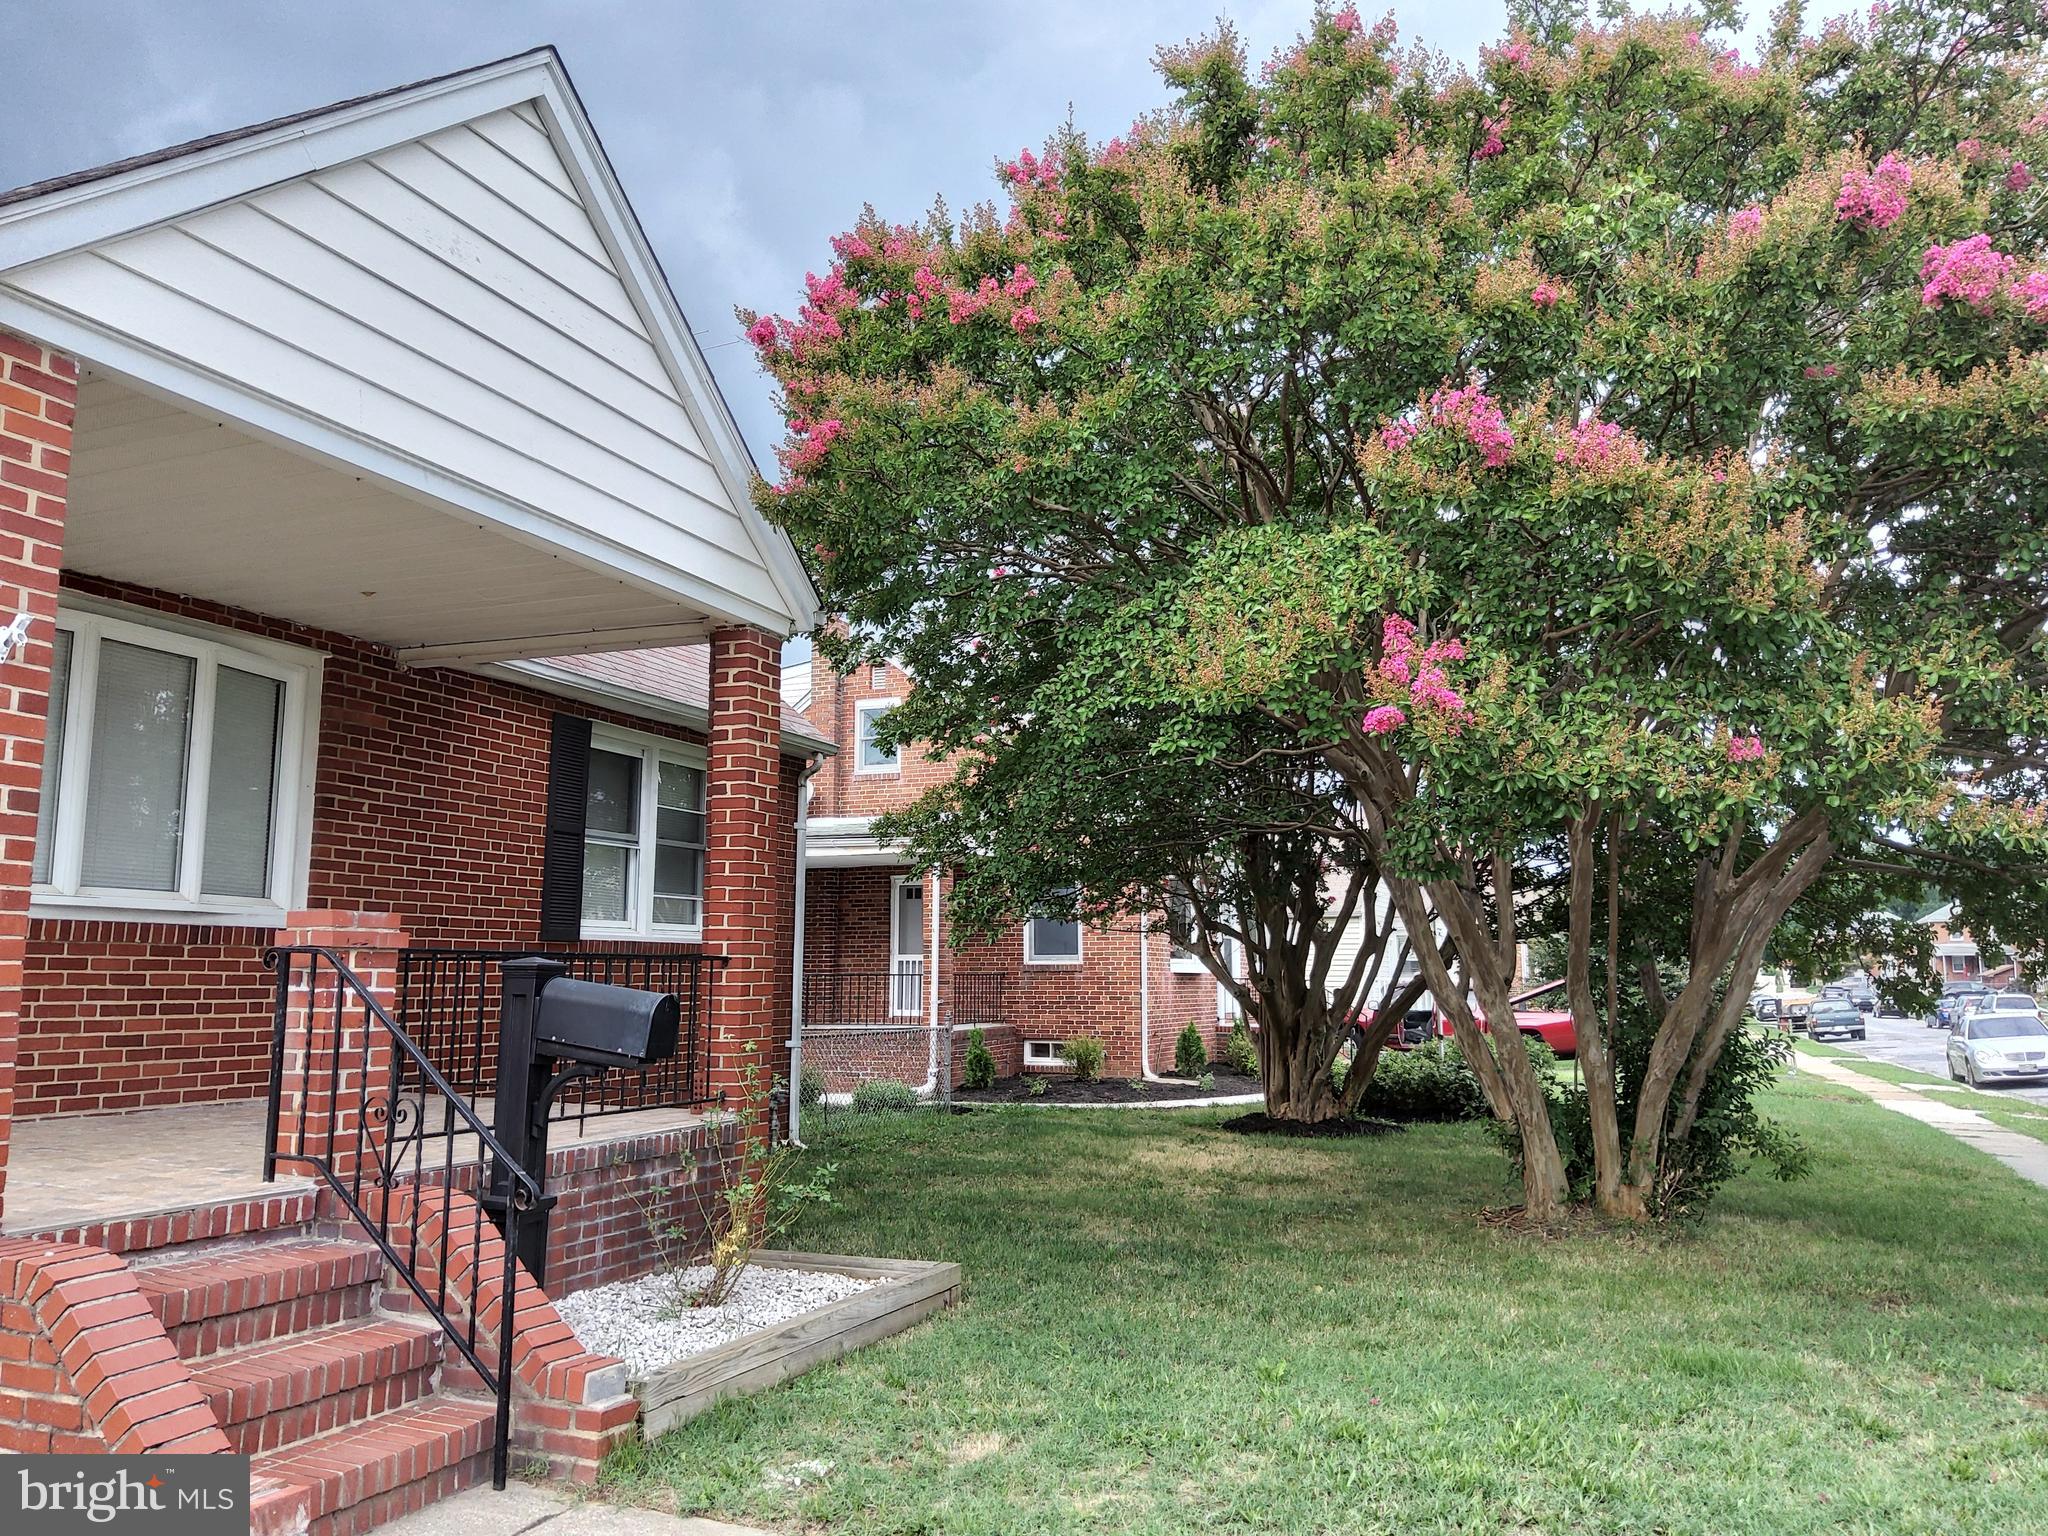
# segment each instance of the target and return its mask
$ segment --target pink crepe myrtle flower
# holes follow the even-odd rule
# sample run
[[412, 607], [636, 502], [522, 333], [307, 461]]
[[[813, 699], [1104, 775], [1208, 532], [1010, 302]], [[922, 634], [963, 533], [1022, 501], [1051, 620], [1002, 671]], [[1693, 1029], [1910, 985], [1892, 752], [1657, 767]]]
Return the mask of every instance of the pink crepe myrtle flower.
[[1730, 234], [1740, 238], [1750, 238], [1760, 233], [1764, 220], [1764, 211], [1761, 205], [1750, 205], [1730, 213], [1728, 220], [1728, 227]]
[[1924, 253], [1921, 269], [1923, 306], [1938, 307], [1946, 300], [1955, 300], [1981, 311], [1988, 308], [2013, 271], [2013, 258], [1995, 250], [1988, 235], [1980, 233], [1948, 245], [1931, 245]]
[[1514, 439], [1504, 413], [1477, 383], [1455, 390], [1440, 388], [1429, 398], [1428, 411], [1437, 423], [1457, 427], [1480, 454], [1489, 468], [1500, 468], [1508, 462], [1514, 446]]
[[1499, 51], [1499, 56], [1513, 69], [1527, 71], [1533, 62], [1534, 50], [1526, 40], [1516, 39], [1503, 46]]
[[1554, 452], [1555, 462], [1591, 474], [1610, 473], [1643, 465], [1647, 459], [1643, 444], [1624, 428], [1612, 422], [1590, 419], [1573, 425]]
[[1760, 760], [1765, 756], [1765, 748], [1760, 736], [1754, 733], [1731, 735], [1726, 744], [1726, 756], [1731, 763], [1742, 763]]
[[1910, 163], [1888, 152], [1870, 172], [1852, 168], [1846, 172], [1834, 206], [1837, 219], [1871, 231], [1886, 230], [1903, 215], [1913, 175]]
[[[1462, 643], [1454, 639], [1439, 640], [1426, 648], [1417, 648], [1415, 625], [1398, 614], [1387, 614], [1382, 621], [1382, 657], [1375, 670], [1383, 686], [1406, 691], [1413, 704], [1437, 712], [1455, 722], [1467, 713], [1466, 701], [1451, 687], [1444, 663], [1462, 660], [1466, 653]], [[1384, 730], [1406, 722], [1406, 715], [1395, 706], [1386, 705], [1367, 716], [1368, 721], [1385, 710], [1392, 710], [1401, 717], [1379, 729]]]
[[1839, 372], [1839, 365], [1832, 363], [1809, 365], [1803, 371], [1804, 377], [1810, 380], [1827, 380], [1835, 378]]
[[843, 261], [863, 259], [873, 255], [873, 246], [859, 231], [850, 231], [831, 237], [830, 243], [834, 251]]
[[1532, 306], [1539, 310], [1547, 310], [1555, 306], [1562, 299], [1562, 287], [1548, 277], [1537, 281], [1530, 290], [1529, 299]]
[[783, 450], [781, 457], [786, 468], [797, 474], [816, 468], [825, 458], [832, 445], [845, 431], [843, 422], [835, 418], [810, 423], [800, 416], [790, 420], [791, 431], [800, 439]]
[[1027, 264], [1019, 264], [1013, 271], [1003, 290], [1011, 299], [1022, 299], [1038, 287], [1038, 282]]
[[993, 567], [990, 574], [992, 580], [1001, 580], [1012, 574], [1012, 569], [1004, 564]]
[[1484, 160], [1500, 156], [1505, 150], [1504, 133], [1510, 125], [1510, 118], [1505, 109], [1499, 117], [1483, 116], [1480, 125], [1485, 136], [1475, 155], [1476, 159]]
[[1407, 717], [1404, 711], [1397, 706], [1389, 704], [1377, 706], [1365, 714], [1360, 723], [1361, 732], [1368, 735], [1384, 735], [1407, 724]]
[[2011, 296], [2029, 320], [2048, 322], [2048, 268], [2025, 274], [2013, 284], [2010, 290]]
[[1039, 317], [1034, 307], [1027, 305], [1021, 305], [1013, 312], [1010, 322], [1013, 331], [1020, 335], [1027, 334], [1039, 324]]
[[2014, 193], [2022, 193], [2034, 184], [2035, 176], [2024, 161], [2015, 160], [2010, 167], [2004, 180], [2004, 185], [2007, 190]]
[[756, 319], [749, 327], [746, 333], [747, 339], [758, 349], [767, 350], [776, 346], [778, 339], [778, 332], [774, 317], [763, 315]]
[[1958, 142], [1956, 152], [1959, 158], [1967, 164], [1974, 164], [1985, 156], [1985, 146], [1981, 139], [1973, 136]]
[[1361, 27], [1361, 20], [1355, 4], [1348, 4], [1340, 10], [1331, 15], [1330, 21], [1333, 28], [1340, 33], [1345, 34], [1355, 33]]
[[822, 542], [814, 544], [814, 552], [819, 560], [828, 562], [835, 558], [834, 551]]

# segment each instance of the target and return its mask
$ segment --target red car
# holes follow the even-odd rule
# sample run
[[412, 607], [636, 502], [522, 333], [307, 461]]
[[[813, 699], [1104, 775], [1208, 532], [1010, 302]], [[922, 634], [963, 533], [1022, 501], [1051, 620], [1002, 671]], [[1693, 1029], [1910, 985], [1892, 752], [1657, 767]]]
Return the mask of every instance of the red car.
[[[1518, 1026], [1525, 1035], [1534, 1035], [1541, 1039], [1560, 1057], [1570, 1057], [1576, 1054], [1576, 1037], [1575, 1022], [1570, 1011], [1532, 1009], [1518, 1009], [1514, 1015]], [[1454, 1033], [1448, 1017], [1439, 1016], [1440, 1033], [1448, 1037]], [[1483, 1013], [1479, 1013], [1476, 1018], [1482, 1031], [1487, 1027]]]

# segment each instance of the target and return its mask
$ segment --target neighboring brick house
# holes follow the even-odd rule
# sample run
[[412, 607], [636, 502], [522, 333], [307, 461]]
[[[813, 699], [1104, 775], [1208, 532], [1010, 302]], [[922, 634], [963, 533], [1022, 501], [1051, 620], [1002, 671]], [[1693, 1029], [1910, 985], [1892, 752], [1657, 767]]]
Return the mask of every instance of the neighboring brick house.
[[[780, 645], [815, 622], [815, 596], [791, 546], [751, 505], [751, 462], [556, 55], [545, 50], [0, 195], [0, 1322], [0, 1451], [152, 1450], [256, 1452], [255, 1530], [358, 1531], [504, 1465], [491, 1395], [510, 1398], [517, 1445], [580, 1478], [635, 1422], [620, 1363], [584, 1353], [543, 1295], [648, 1266], [647, 1202], [678, 1218], [694, 1169], [745, 1129], [704, 1112], [780, 1055], [793, 1016], [800, 780], [828, 743], [780, 706]], [[494, 1113], [497, 987], [506, 955], [543, 947], [587, 975], [632, 977], [684, 996], [686, 1058], [584, 1093], [541, 1174], [560, 1198], [543, 1276], [512, 1266], [485, 1205], [510, 1225], [531, 1203], [480, 1190]]]
[[2010, 958], [1995, 966], [1986, 963], [1974, 938], [1967, 928], [1957, 928], [1954, 903], [1945, 903], [1924, 915], [1920, 921], [1931, 929], [1937, 978], [1942, 982], [1976, 980], [1993, 987], [2009, 987], [2019, 980], [2023, 968]]
[[[996, 938], [956, 941], [945, 912], [951, 878], [912, 870], [899, 852], [874, 837], [872, 819], [951, 777], [952, 768], [911, 744], [892, 757], [875, 747], [874, 724], [914, 686], [902, 667], [889, 663], [842, 676], [819, 659], [785, 677], [786, 701], [800, 708], [815, 732], [840, 746], [809, 781], [804, 904], [804, 1016], [807, 1062], [828, 1076], [827, 1089], [839, 1090], [869, 1070], [900, 1077], [926, 1045], [913, 1032], [936, 1022], [957, 1037], [951, 1054], [956, 1081], [964, 1063], [957, 1036], [980, 1027], [1002, 1073], [1064, 1071], [1061, 1044], [1072, 1036], [1095, 1036], [1105, 1045], [1104, 1075], [1126, 1077], [1172, 1072], [1176, 1037], [1191, 1020], [1199, 1025], [1212, 1052], [1234, 1009], [1227, 991], [1190, 955], [1178, 953], [1162, 923], [1126, 920], [1104, 928], [1042, 919], [1026, 922]], [[871, 1037], [847, 1043], [854, 1030]]]

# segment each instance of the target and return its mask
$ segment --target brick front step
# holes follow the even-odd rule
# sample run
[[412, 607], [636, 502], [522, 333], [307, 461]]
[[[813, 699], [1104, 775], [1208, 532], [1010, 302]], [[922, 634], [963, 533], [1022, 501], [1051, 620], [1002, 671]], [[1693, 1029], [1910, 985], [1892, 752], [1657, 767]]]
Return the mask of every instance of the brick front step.
[[195, 1361], [193, 1374], [235, 1452], [254, 1456], [416, 1402], [433, 1390], [433, 1372], [442, 1354], [439, 1329], [398, 1320], [373, 1319], [276, 1340]]
[[494, 1404], [488, 1401], [439, 1396], [255, 1458], [251, 1536], [280, 1536], [303, 1530], [310, 1536], [354, 1536], [488, 1478]]
[[245, 1347], [274, 1338], [362, 1318], [370, 1310], [380, 1256], [371, 1244], [296, 1238], [290, 1242], [273, 1240], [248, 1248], [218, 1250], [135, 1269], [137, 1282], [181, 1357], [189, 1359]]

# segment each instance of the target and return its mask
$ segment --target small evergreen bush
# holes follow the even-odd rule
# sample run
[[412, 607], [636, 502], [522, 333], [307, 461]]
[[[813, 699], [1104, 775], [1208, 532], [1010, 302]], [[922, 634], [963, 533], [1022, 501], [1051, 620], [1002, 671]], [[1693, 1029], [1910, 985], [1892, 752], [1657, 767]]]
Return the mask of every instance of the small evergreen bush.
[[976, 1028], [970, 1034], [966, 1050], [962, 1083], [964, 1089], [980, 1091], [993, 1088], [997, 1080], [997, 1068], [995, 1060], [985, 1043], [984, 1030]]
[[1218, 1056], [1218, 1063], [1224, 1070], [1239, 1076], [1256, 1077], [1260, 1074], [1257, 1050], [1245, 1022], [1241, 1018], [1233, 1023], [1231, 1030]]
[[1092, 1081], [1097, 1077], [1105, 1058], [1105, 1048], [1100, 1040], [1090, 1036], [1079, 1036], [1067, 1040], [1061, 1050], [1077, 1081]]
[[1364, 1117], [1407, 1122], [1468, 1120], [1485, 1116], [1489, 1111], [1479, 1081], [1455, 1045], [1447, 1043], [1403, 1051], [1386, 1050], [1379, 1058], [1371, 1083], [1364, 1089], [1355, 1112]]
[[1175, 1073], [1179, 1076], [1194, 1078], [1204, 1074], [1208, 1065], [1208, 1055], [1199, 1024], [1190, 1020], [1179, 1034], [1175, 1050]]

